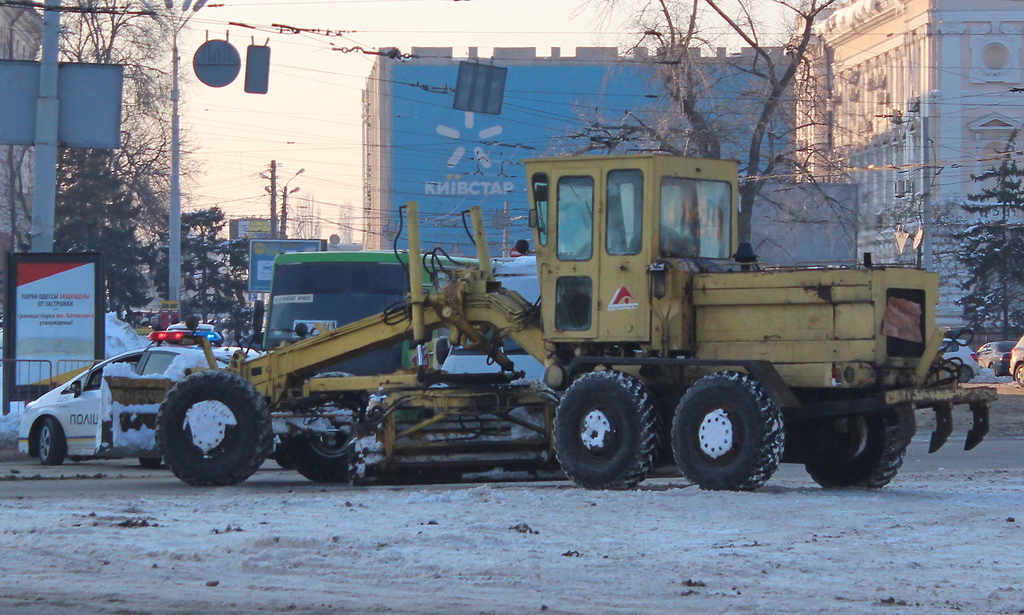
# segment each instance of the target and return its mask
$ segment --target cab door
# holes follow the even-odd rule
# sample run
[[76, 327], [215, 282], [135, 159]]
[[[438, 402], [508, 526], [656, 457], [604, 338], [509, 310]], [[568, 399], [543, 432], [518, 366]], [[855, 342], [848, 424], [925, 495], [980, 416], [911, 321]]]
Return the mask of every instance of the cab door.
[[597, 338], [596, 317], [596, 280], [599, 264], [599, 240], [594, 222], [600, 214], [601, 205], [599, 201], [603, 190], [600, 169], [581, 162], [580, 166], [561, 166], [556, 174], [552, 174], [547, 192], [550, 202], [546, 209], [545, 232], [537, 248], [541, 270], [541, 294], [546, 304], [552, 297], [555, 309], [544, 312], [546, 337], [551, 340], [584, 340]]
[[642, 169], [612, 169], [604, 176], [602, 206], [596, 220], [599, 242], [597, 247], [599, 275], [596, 279], [595, 306], [599, 336], [603, 341], [616, 342], [646, 341], [650, 334], [649, 248], [648, 234], [645, 230], [644, 201], [645, 179]]

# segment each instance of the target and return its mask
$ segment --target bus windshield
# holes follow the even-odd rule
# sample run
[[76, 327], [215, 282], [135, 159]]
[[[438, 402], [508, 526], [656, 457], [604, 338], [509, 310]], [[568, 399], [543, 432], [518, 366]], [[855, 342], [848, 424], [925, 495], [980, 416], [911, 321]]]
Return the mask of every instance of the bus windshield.
[[[408, 291], [408, 273], [404, 264], [408, 258], [406, 253], [356, 251], [352, 252], [314, 252], [282, 254], [275, 259], [263, 346], [269, 350], [284, 343], [299, 341], [296, 326], [304, 324], [311, 333], [317, 328], [330, 330], [385, 311], [391, 306], [406, 299]], [[399, 343], [390, 347], [377, 350], [333, 366], [328, 371], [338, 371], [361, 375], [388, 373], [410, 365], [408, 344]], [[428, 260], [424, 273], [424, 285], [429, 284], [431, 273], [442, 280], [453, 269], [476, 263], [472, 259], [447, 258]]]
[[[323, 325], [329, 330], [384, 311], [387, 307], [404, 299], [407, 291], [407, 274], [402, 264], [395, 262], [336, 261], [332, 262], [311, 262], [279, 263], [275, 265], [264, 347], [273, 348], [284, 342], [297, 341], [296, 326], [304, 322], [311, 332], [315, 327]], [[345, 362], [338, 370], [361, 375], [391, 371], [402, 367], [402, 343]]]

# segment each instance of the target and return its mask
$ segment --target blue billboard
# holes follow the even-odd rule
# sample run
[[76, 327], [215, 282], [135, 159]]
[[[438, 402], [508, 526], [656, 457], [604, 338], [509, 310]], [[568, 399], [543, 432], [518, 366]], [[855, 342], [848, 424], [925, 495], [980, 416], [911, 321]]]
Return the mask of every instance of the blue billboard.
[[[597, 120], [618, 125], [628, 109], [648, 108], [661, 90], [650, 65], [635, 63], [585, 65], [565, 63], [509, 65], [501, 115], [487, 115], [453, 109], [453, 89], [457, 81], [458, 62], [439, 65], [415, 63], [393, 65], [391, 130], [392, 212], [409, 200], [419, 200], [424, 249], [439, 246], [456, 254], [474, 254], [460, 213], [477, 204], [483, 208], [493, 255], [507, 238], [509, 245], [521, 238], [532, 238], [527, 223], [526, 181], [520, 159], [572, 152], [588, 141], [583, 135], [584, 124]], [[390, 231], [398, 230], [392, 220]]]

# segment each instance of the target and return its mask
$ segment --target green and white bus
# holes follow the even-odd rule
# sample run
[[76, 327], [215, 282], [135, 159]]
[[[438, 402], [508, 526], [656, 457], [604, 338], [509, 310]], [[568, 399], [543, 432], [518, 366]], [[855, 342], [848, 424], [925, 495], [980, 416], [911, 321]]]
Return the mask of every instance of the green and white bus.
[[[404, 301], [408, 292], [408, 252], [380, 251], [287, 252], [275, 258], [263, 345], [266, 350], [301, 339], [295, 328], [303, 323], [310, 330], [321, 323], [329, 330], [384, 311]], [[400, 343], [353, 359], [332, 367], [330, 371], [342, 371], [358, 375], [388, 373], [412, 365], [408, 345]], [[431, 287], [447, 277], [447, 271], [477, 263], [472, 259], [428, 255], [424, 265], [424, 287]]]

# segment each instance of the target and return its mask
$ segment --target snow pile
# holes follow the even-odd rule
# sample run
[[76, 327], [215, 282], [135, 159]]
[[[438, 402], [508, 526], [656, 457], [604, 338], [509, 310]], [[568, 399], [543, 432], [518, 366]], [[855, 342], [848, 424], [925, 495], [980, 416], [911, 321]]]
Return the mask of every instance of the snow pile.
[[[156, 415], [160, 404], [135, 404], [127, 405], [113, 401], [111, 390], [105, 377], [101, 382], [101, 391], [102, 401], [99, 411], [100, 424], [107, 422], [111, 424], [110, 445], [110, 452], [126, 455], [153, 451], [156, 447], [154, 430], [146, 424], [141, 424], [139, 415]], [[118, 377], [134, 379], [141, 379], [139, 375], [135, 374], [133, 365], [126, 363], [113, 363], [103, 368], [103, 376], [108, 377]], [[128, 416], [128, 424], [138, 426], [132, 429], [122, 429], [121, 416]], [[102, 446], [101, 433], [97, 430], [97, 450]]]
[[973, 383], [993, 384], [1000, 383], [1010, 383], [1014, 381], [1011, 376], [996, 376], [993, 370], [989, 368], [980, 368], [976, 375], [971, 381]]
[[12, 412], [4, 416], [0, 416], [0, 448], [16, 446], [17, 432], [21, 416], [21, 404], [12, 404]]
[[[108, 454], [128, 456], [149, 453], [156, 451], [155, 432], [153, 427], [160, 402], [126, 404], [114, 400], [109, 384], [104, 377], [101, 386], [102, 403], [99, 411], [101, 423], [108, 422], [111, 426], [109, 449], [104, 452]], [[198, 350], [186, 350], [174, 358], [162, 374], [142, 376], [135, 374], [133, 365], [125, 363], [114, 363], [105, 367], [103, 373], [105, 377], [117, 377], [135, 379], [149, 379], [158, 378], [174, 381], [181, 380], [189, 369], [208, 367], [204, 353]], [[123, 421], [131, 427], [123, 429]]]
[[149, 342], [146, 337], [138, 334], [132, 326], [118, 318], [116, 313], [107, 312], [105, 322], [105, 348], [106, 358], [131, 350], [147, 346]]
[[187, 370], [195, 368], [203, 369], [208, 367], [205, 354], [200, 350], [182, 352], [176, 357], [164, 371], [163, 376], [174, 381], [180, 380], [184, 378]]

